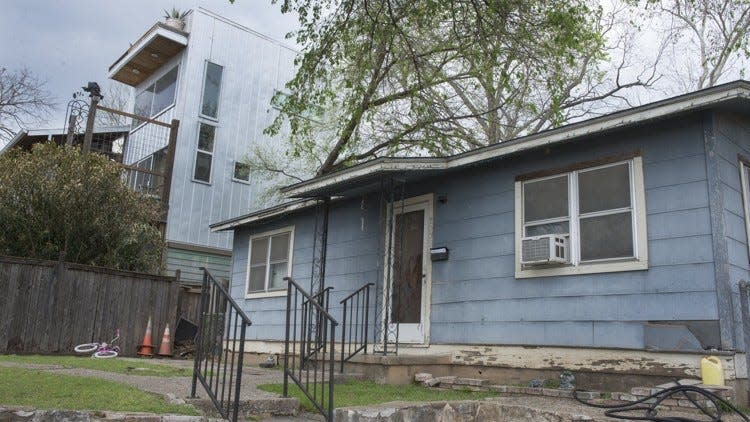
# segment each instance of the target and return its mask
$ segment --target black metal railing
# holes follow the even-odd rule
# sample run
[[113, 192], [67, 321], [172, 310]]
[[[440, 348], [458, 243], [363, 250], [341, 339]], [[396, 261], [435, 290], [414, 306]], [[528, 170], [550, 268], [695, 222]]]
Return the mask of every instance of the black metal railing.
[[[287, 297], [283, 393], [286, 398], [289, 392], [289, 379], [291, 378], [294, 382], [320, 413], [329, 421], [333, 421], [334, 384], [333, 380], [335, 333], [337, 322], [319, 301], [321, 297], [316, 298], [307, 292], [291, 278], [287, 276], [288, 288]], [[325, 297], [329, 294], [321, 292]]]
[[[322, 326], [324, 316], [320, 313], [316, 313], [318, 321], [314, 324], [308, 324], [306, 318], [311, 315], [310, 310], [311, 305], [309, 300], [304, 299], [302, 303], [302, 316], [303, 320], [301, 325], [302, 333], [301, 337], [307, 340], [301, 344], [302, 348], [300, 352], [303, 362], [309, 359], [316, 359], [316, 356], [326, 344], [323, 340], [321, 334], [317, 328]], [[312, 300], [320, 305], [329, 314], [330, 292], [334, 287], [328, 287], [323, 290], [311, 296]]]
[[205, 268], [201, 268], [204, 274], [202, 283], [199, 327], [195, 343], [195, 357], [191, 393], [191, 397], [195, 398], [198, 380], [222, 417], [231, 421], [237, 421], [239, 410], [241, 382], [246, 328], [251, 325], [251, 321], [229, 294], [226, 287], [216, 280]]
[[344, 363], [360, 352], [367, 354], [369, 318], [369, 309], [370, 287], [374, 286], [374, 283], [367, 283], [340, 301], [343, 307], [341, 346], [340, 372], [344, 373]]

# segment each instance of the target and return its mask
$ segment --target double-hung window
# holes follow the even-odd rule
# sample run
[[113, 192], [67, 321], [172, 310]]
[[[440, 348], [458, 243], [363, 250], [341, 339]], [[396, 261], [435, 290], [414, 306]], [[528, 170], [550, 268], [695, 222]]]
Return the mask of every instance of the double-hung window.
[[[543, 276], [647, 269], [647, 248], [643, 178], [641, 157], [634, 158], [597, 165], [583, 163], [568, 170], [536, 178], [520, 177], [516, 184], [516, 278]], [[544, 235], [559, 235], [568, 239], [567, 262], [548, 265], [521, 265], [522, 239]]]
[[291, 268], [294, 231], [292, 227], [282, 229], [251, 236], [249, 243], [249, 255], [247, 285], [246, 292], [247, 296], [261, 296], [265, 294], [282, 294], [286, 292], [287, 284], [283, 277], [291, 276]]
[[213, 156], [216, 127], [205, 123], [199, 123], [198, 142], [194, 170], [194, 180], [210, 183], [212, 163]]

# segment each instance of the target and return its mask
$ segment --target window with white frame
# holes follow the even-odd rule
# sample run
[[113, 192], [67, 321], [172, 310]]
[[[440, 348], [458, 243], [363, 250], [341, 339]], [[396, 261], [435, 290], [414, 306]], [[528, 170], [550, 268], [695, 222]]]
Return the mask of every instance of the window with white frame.
[[210, 183], [212, 163], [215, 137], [216, 127], [202, 122], [199, 125], [198, 142], [194, 170], [194, 180]]
[[[749, 240], [750, 238], [750, 161], [746, 161], [743, 157], [739, 163], [741, 185], [742, 185], [743, 208], [744, 208], [747, 237]], [[748, 248], [750, 248], [750, 241], [748, 243]]]
[[246, 163], [247, 162], [235, 161], [234, 166], [233, 179], [237, 181], [248, 182], [250, 181], [250, 175], [251, 171], [250, 164]]
[[[517, 239], [516, 276], [521, 277], [643, 269], [647, 268], [647, 253], [643, 178], [640, 156], [631, 159], [595, 166], [575, 166], [576, 170], [520, 181], [516, 183]], [[538, 266], [534, 265], [521, 265], [518, 251], [522, 246], [522, 239], [544, 235], [559, 235], [568, 238], [568, 263]]]
[[211, 62], [206, 62], [203, 91], [201, 106], [201, 115], [216, 119], [218, 116], [218, 107], [223, 71], [223, 67]]
[[277, 292], [283, 291], [288, 287], [284, 278], [291, 275], [291, 269], [294, 227], [289, 227], [282, 229], [251, 236], [249, 243], [249, 255], [247, 285], [246, 291], [247, 295], [276, 291]]

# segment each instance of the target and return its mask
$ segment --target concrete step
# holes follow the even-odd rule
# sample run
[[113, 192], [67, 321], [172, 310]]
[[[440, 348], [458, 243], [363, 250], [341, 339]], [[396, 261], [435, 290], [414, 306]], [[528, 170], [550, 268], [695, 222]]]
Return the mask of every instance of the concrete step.
[[[241, 400], [239, 407], [240, 418], [252, 420], [256, 420], [260, 417], [265, 416], [271, 416], [288, 417], [297, 416], [300, 411], [299, 399], [278, 397], [279, 398], [262, 398]], [[219, 413], [210, 399], [188, 399], [186, 401], [203, 411], [206, 416], [213, 417], [220, 417]]]

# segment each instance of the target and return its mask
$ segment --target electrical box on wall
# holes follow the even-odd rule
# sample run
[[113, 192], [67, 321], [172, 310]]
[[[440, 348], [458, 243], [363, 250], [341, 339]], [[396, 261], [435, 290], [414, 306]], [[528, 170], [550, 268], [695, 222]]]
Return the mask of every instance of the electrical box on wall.
[[446, 247], [436, 247], [430, 249], [430, 253], [431, 261], [435, 262], [436, 261], [443, 261], [448, 259], [449, 255], [449, 249]]

